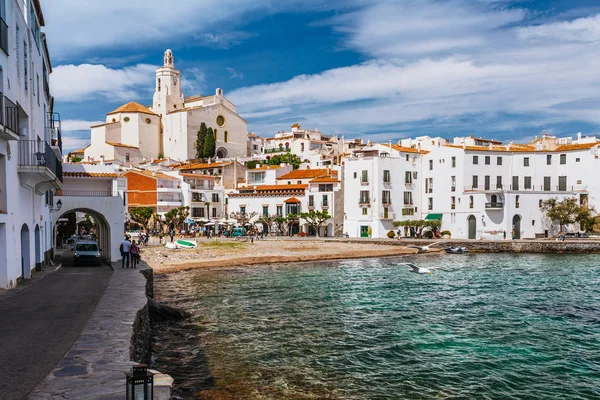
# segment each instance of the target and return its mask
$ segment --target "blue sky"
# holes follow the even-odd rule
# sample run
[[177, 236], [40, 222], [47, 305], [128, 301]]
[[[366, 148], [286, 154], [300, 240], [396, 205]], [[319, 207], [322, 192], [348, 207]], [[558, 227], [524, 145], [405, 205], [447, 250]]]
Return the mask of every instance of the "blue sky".
[[106, 113], [131, 100], [151, 105], [155, 71], [168, 47], [174, 52], [176, 67], [182, 71], [185, 95], [211, 95], [219, 86], [238, 107], [238, 113], [248, 120], [248, 130], [267, 137], [296, 123], [328, 133], [385, 141], [420, 135], [438, 135], [449, 138], [459, 135], [474, 135], [504, 140], [527, 141], [545, 131], [558, 136], [600, 133], [600, 0], [520, 0], [410, 0], [286, 0], [180, 0], [167, 3], [151, 0], [104, 0], [98, 3], [75, 0], [49, 0], [45, 4], [46, 27], [54, 71], [50, 78], [57, 111], [62, 114], [65, 151], [81, 148], [89, 142], [89, 126], [104, 119]]

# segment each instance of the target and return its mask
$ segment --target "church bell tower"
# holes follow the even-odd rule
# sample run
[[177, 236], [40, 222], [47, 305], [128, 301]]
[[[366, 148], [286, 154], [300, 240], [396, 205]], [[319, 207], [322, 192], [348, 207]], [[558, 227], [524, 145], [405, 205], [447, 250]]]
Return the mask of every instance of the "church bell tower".
[[153, 99], [153, 111], [165, 117], [167, 113], [183, 109], [184, 99], [181, 87], [181, 75], [179, 70], [175, 69], [172, 51], [169, 48], [164, 54], [164, 65], [156, 70], [156, 84], [155, 93]]

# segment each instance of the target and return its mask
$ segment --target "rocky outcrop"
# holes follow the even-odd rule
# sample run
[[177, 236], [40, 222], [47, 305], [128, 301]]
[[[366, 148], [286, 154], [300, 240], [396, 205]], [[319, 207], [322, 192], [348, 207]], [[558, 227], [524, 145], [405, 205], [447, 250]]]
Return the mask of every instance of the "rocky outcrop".
[[133, 326], [133, 331], [130, 346], [130, 359], [138, 363], [149, 364], [151, 360], [151, 347], [152, 333], [150, 321], [149, 307], [147, 303], [144, 307], [137, 312]]

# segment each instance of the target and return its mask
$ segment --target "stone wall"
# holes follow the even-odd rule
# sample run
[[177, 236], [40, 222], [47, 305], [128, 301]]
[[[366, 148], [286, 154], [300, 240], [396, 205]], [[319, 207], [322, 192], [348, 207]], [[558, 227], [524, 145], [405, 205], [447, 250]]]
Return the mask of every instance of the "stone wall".
[[[139, 363], [150, 364], [152, 347], [151, 348], [152, 332], [150, 321], [149, 305], [147, 304], [136, 313], [135, 319], [133, 325], [133, 332], [131, 337], [130, 350], [130, 358], [131, 360]], [[149, 268], [138, 271], [146, 278], [145, 289], [146, 298], [154, 298], [153, 277], [153, 270]]]

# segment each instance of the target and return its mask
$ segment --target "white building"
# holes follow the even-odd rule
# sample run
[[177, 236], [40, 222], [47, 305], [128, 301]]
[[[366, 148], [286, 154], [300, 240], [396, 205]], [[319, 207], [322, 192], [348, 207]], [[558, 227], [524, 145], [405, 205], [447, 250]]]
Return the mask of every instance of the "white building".
[[216, 141], [216, 157], [221, 158], [246, 157], [248, 152], [247, 122], [237, 114], [237, 107], [225, 98], [222, 90], [217, 88], [214, 96], [195, 96], [184, 97], [181, 85], [181, 72], [174, 67], [174, 58], [171, 51], [167, 50], [164, 55], [164, 65], [156, 70], [155, 89], [152, 107], [146, 107], [132, 101], [107, 114], [106, 123], [91, 127], [91, 146], [85, 149], [85, 160], [99, 160], [102, 156], [106, 160], [118, 159], [124, 162], [139, 163], [158, 158], [171, 158], [182, 162], [197, 158], [196, 149], [197, 134], [202, 122], [213, 130]]
[[[597, 206], [597, 198], [600, 194], [600, 182], [594, 179], [593, 173], [599, 166], [600, 144], [594, 136], [585, 138], [578, 135], [577, 139], [544, 136], [528, 144], [509, 144], [471, 137], [454, 139], [452, 143], [440, 138], [421, 137], [401, 140], [401, 145], [377, 145], [364, 152], [355, 152], [353, 157], [345, 158], [345, 230], [352, 237], [367, 236], [370, 227], [373, 237], [384, 237], [393, 227], [392, 220], [415, 219], [441, 219], [443, 230], [449, 230], [453, 238], [488, 239], [499, 239], [504, 237], [529, 238], [556, 234], [558, 229], [540, 210], [542, 202], [551, 198], [575, 197], [583, 204]], [[392, 171], [391, 183], [388, 188], [380, 184], [386, 180], [384, 171]], [[397, 184], [403, 186], [402, 190], [394, 190]], [[413, 181], [409, 187], [409, 174]], [[387, 218], [382, 218], [387, 208]]]
[[49, 87], [49, 75], [52, 70], [45, 35], [41, 30], [44, 25], [44, 17], [38, 0], [0, 1], [0, 94], [0, 174], [0, 288], [14, 288], [19, 281], [30, 278], [35, 270], [41, 270], [50, 259], [53, 246], [51, 213], [54, 207], [53, 190], [62, 188], [60, 122], [53, 112], [53, 100]]

